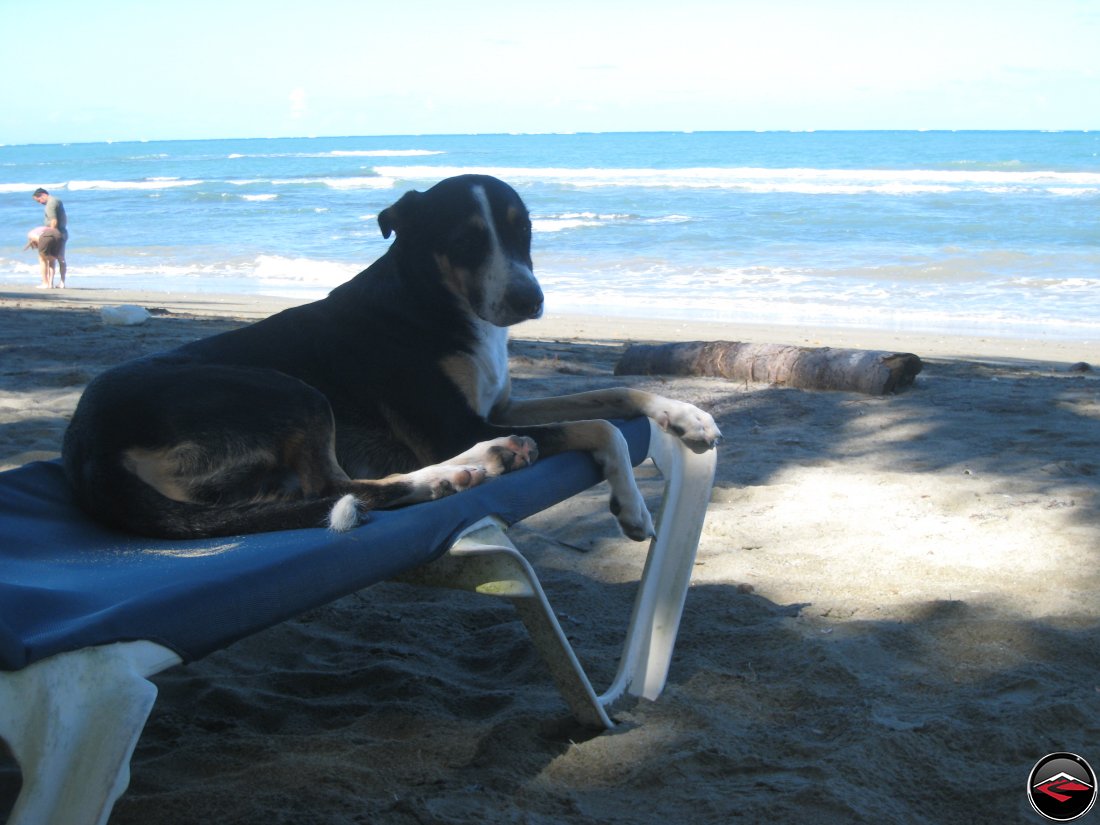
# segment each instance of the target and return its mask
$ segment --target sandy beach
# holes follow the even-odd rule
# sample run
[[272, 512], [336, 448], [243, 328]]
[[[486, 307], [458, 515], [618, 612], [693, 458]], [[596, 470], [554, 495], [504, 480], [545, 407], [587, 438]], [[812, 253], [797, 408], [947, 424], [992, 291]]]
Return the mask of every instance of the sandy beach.
[[[695, 403], [713, 414], [724, 433], [716, 480], [668, 685], [660, 701], [628, 703], [616, 712], [617, 729], [595, 734], [574, 724], [510, 608], [487, 599], [387, 583], [347, 597], [194, 663], [154, 677], [161, 695], [133, 758], [130, 788], [116, 805], [111, 825], [218, 822], [248, 825], [386, 823], [723, 823], [727, 822], [916, 823], [1040, 821], [1023, 792], [1033, 763], [1050, 751], [1071, 750], [1100, 767], [1100, 343], [571, 316], [542, 319], [513, 329], [513, 391], [519, 398], [627, 384]], [[57, 455], [66, 423], [83, 387], [96, 373], [126, 359], [238, 326], [289, 304], [272, 298], [0, 286], [0, 470]], [[517, 526], [513, 534], [535, 564], [583, 661], [600, 684], [611, 679], [642, 556], [640, 546], [618, 535], [602, 486]], [[616, 378], [613, 366], [630, 341], [727, 340], [890, 350], [919, 354], [925, 366], [912, 388], [886, 398], [739, 383], [710, 378]], [[140, 326], [106, 326], [99, 309], [120, 303], [144, 306], [154, 317]], [[17, 779], [0, 756], [0, 815], [10, 806]]]

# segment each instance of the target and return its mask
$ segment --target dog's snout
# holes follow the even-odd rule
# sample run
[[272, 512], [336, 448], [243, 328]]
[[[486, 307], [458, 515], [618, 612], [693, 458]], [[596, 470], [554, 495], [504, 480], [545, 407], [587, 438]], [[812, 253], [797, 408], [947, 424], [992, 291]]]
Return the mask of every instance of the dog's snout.
[[543, 301], [539, 300], [528, 307], [525, 313], [526, 320], [533, 320], [541, 317], [543, 310]]
[[508, 296], [508, 303], [516, 314], [526, 319], [538, 318], [542, 314], [544, 298], [541, 288], [531, 272], [526, 269], [520, 276], [513, 279]]

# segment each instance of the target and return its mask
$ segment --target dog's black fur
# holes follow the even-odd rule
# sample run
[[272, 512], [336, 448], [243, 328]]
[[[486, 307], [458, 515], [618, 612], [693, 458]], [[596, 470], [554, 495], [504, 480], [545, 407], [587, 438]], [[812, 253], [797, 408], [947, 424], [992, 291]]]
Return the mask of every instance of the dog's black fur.
[[541, 315], [543, 295], [532, 273], [529, 212], [513, 189], [493, 177], [468, 175], [445, 180], [423, 193], [411, 191], [378, 216], [382, 233], [397, 238], [380, 260], [322, 300], [285, 311], [251, 325], [116, 367], [93, 380], [82, 397], [63, 441], [64, 469], [84, 510], [109, 524], [143, 534], [170, 537], [213, 536], [323, 525], [348, 530], [362, 510], [431, 499], [454, 492], [564, 449], [590, 449], [612, 483], [612, 508], [628, 536], [641, 539], [653, 529], [633, 480], [621, 435], [604, 421], [557, 422], [646, 413], [701, 451], [720, 437], [711, 417], [689, 405], [626, 389], [523, 402], [510, 399], [505, 327]]

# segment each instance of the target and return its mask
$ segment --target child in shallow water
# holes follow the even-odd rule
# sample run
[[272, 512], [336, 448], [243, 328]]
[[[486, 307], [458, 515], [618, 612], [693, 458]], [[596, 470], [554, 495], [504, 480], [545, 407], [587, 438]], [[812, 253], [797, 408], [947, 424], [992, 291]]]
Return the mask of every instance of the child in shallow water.
[[[32, 248], [37, 249], [42, 266], [42, 283], [37, 287], [44, 289], [53, 288], [54, 274], [57, 268], [57, 263], [63, 237], [59, 230], [44, 226], [36, 227], [28, 232], [28, 241], [24, 249]], [[59, 288], [65, 288], [65, 277], [62, 273]]]

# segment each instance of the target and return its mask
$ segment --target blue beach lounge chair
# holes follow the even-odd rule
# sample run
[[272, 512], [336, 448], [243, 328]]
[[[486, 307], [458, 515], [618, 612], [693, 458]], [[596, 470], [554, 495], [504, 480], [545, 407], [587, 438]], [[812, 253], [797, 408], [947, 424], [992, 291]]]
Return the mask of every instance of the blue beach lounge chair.
[[58, 462], [38, 462], [0, 475], [0, 734], [22, 770], [22, 786], [8, 825], [89, 825], [106, 822], [115, 801], [129, 784], [129, 761], [158, 692], [147, 677], [180, 663], [195, 660], [248, 635], [377, 582], [396, 578], [428, 585], [463, 588], [513, 601], [573, 714], [586, 725], [612, 727], [607, 708], [626, 694], [655, 700], [664, 687], [714, 475], [715, 451], [695, 455], [644, 418], [620, 424], [636, 465], [650, 455], [664, 478], [664, 493], [615, 680], [603, 694], [596, 694], [558, 623], [532, 568], [505, 536], [503, 528], [591, 487], [601, 479], [593, 461], [583, 453], [565, 453], [462, 493], [430, 503], [374, 513], [365, 525], [340, 535], [321, 528], [206, 540], [161, 541], [115, 532], [87, 519], [73, 504]]

